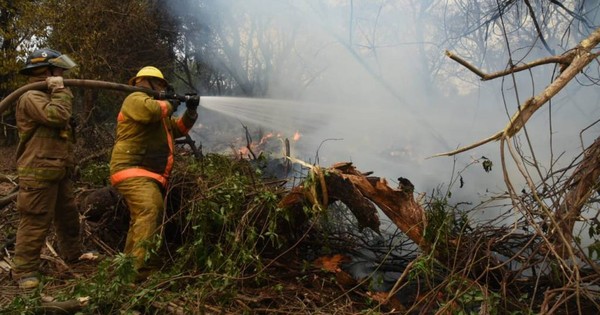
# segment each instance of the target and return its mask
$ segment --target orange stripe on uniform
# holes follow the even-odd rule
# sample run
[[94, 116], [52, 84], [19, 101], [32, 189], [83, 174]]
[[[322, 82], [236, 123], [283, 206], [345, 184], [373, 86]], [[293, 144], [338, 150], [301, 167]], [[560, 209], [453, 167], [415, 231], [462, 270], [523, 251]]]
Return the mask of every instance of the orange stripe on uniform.
[[174, 160], [173, 156], [174, 152], [173, 136], [169, 130], [168, 125], [167, 127], [167, 122], [164, 118], [163, 121], [163, 127], [164, 127], [167, 140], [167, 142], [169, 149], [169, 155], [167, 161], [167, 165], [165, 166], [164, 177], [168, 177], [170, 173], [173, 166]]
[[168, 107], [168, 102], [161, 100], [156, 101], [158, 102], [161, 108], [162, 114], [161, 118], [167, 117], [168, 115], [169, 105]]
[[167, 178], [163, 176], [156, 173], [151, 172], [147, 170], [139, 168], [128, 168], [130, 169], [125, 169], [117, 172], [110, 177], [112, 186], [115, 186], [121, 182], [129, 178], [136, 177], [148, 177], [157, 180], [165, 188], [167, 184]]
[[180, 131], [184, 134], [187, 134], [191, 128], [189, 128], [186, 126], [184, 122], [183, 117], [182, 117], [177, 120], [177, 126]]

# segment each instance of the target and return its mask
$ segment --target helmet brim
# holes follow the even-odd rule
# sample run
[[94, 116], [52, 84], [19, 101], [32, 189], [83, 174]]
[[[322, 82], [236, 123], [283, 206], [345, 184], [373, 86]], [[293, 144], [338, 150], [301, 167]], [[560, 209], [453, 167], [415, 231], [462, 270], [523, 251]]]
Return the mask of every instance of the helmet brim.
[[56, 67], [62, 68], [66, 70], [68, 70], [77, 66], [77, 64], [67, 55], [63, 54], [59, 56], [59, 57], [51, 59], [48, 60], [48, 63]]
[[167, 87], [169, 84], [167, 80], [157, 77], [153, 76], [135, 76], [131, 78], [130, 78], [128, 82], [129, 85], [133, 86], [135, 85], [135, 81], [139, 78], [151, 79], [158, 80], [162, 81]]

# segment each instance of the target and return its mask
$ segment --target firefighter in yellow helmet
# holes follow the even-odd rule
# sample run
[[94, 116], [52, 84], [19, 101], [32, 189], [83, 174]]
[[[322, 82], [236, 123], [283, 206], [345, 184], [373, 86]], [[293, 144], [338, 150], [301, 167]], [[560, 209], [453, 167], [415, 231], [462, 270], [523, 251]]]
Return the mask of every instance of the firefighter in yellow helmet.
[[11, 274], [21, 289], [33, 289], [39, 286], [39, 277], [40, 253], [52, 224], [57, 235], [60, 254], [66, 262], [76, 260], [81, 254], [81, 244], [79, 236], [80, 224], [78, 213], [74, 200], [72, 175], [75, 164], [73, 156], [74, 146], [73, 129], [71, 123], [73, 94], [63, 83], [63, 72], [76, 65], [69, 57], [51, 49], [38, 49], [30, 55], [20, 73], [29, 77], [29, 83], [47, 81], [47, 89], [42, 91], [32, 90], [25, 92], [16, 103], [15, 113], [19, 139], [16, 156], [19, 181], [19, 190], [17, 198], [17, 207], [20, 217], [16, 238], [14, 261], [15, 266]]
[[[124, 252], [133, 257], [135, 269], [142, 275], [145, 271], [145, 260], [148, 252], [148, 248], [157, 232], [164, 208], [163, 197], [173, 165], [174, 139], [185, 136], [193, 126], [197, 118], [197, 108], [199, 104], [199, 97], [194, 97], [187, 101], [185, 113], [179, 118], [171, 117], [175, 107], [166, 100], [158, 100], [143, 92], [133, 92], [125, 98], [117, 118], [116, 140], [113, 149], [110, 164], [111, 182], [124, 197], [130, 212], [130, 222]], [[165, 92], [168, 84], [160, 70], [151, 66], [141, 68], [136, 76], [129, 80], [130, 85], [151, 89], [158, 92]]]

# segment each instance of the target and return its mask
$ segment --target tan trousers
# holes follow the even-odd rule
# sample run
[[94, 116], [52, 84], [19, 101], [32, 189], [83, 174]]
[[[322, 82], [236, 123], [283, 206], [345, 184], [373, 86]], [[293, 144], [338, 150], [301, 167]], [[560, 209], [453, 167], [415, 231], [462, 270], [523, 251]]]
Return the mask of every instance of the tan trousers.
[[124, 253], [133, 256], [135, 269], [138, 270], [143, 267], [147, 258], [148, 247], [152, 245], [153, 238], [157, 236], [159, 223], [162, 219], [162, 215], [164, 210], [164, 201], [161, 189], [158, 183], [150, 178], [142, 177], [134, 177], [125, 180], [117, 185], [116, 188], [126, 201], [130, 214], [130, 223], [125, 246]]
[[53, 222], [58, 241], [58, 250], [64, 260], [69, 261], [77, 259], [81, 253], [82, 245], [80, 239], [80, 225], [79, 216], [73, 194], [73, 184], [69, 176], [57, 182], [29, 181], [20, 181], [17, 199], [17, 209], [20, 214], [20, 220], [17, 232], [14, 258], [15, 268], [13, 275], [18, 278], [37, 274], [41, 262], [40, 253]]

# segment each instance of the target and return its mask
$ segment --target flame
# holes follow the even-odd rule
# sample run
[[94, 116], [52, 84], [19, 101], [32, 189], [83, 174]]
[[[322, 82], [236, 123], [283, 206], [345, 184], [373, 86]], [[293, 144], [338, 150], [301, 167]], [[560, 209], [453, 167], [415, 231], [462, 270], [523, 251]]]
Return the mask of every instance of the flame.
[[263, 144], [267, 142], [268, 140], [274, 136], [275, 135], [271, 132], [263, 136], [259, 142], [259, 144]]
[[318, 258], [313, 262], [314, 266], [318, 267], [331, 272], [337, 272], [341, 271], [340, 265], [343, 263], [347, 263], [352, 261], [351, 257], [344, 255], [340, 254], [336, 254], [332, 256], [323, 256]]
[[250, 153], [249, 149], [246, 147], [240, 147], [238, 150], [238, 154], [242, 155], [246, 155]]
[[[274, 151], [277, 145], [282, 145], [283, 141], [274, 142], [270, 140], [276, 139], [283, 140], [283, 134], [278, 132], [268, 132], [262, 136], [260, 140], [256, 141], [252, 141], [250, 144], [242, 145], [246, 140], [241, 137], [236, 138], [235, 142], [237, 145], [232, 144], [232, 148], [237, 155], [242, 156], [246, 156], [251, 153], [251, 151], [257, 155], [261, 152], [265, 150], [269, 150]], [[296, 131], [291, 139], [295, 142], [299, 140], [302, 136], [300, 132]], [[288, 138], [285, 138], [286, 141]]]

